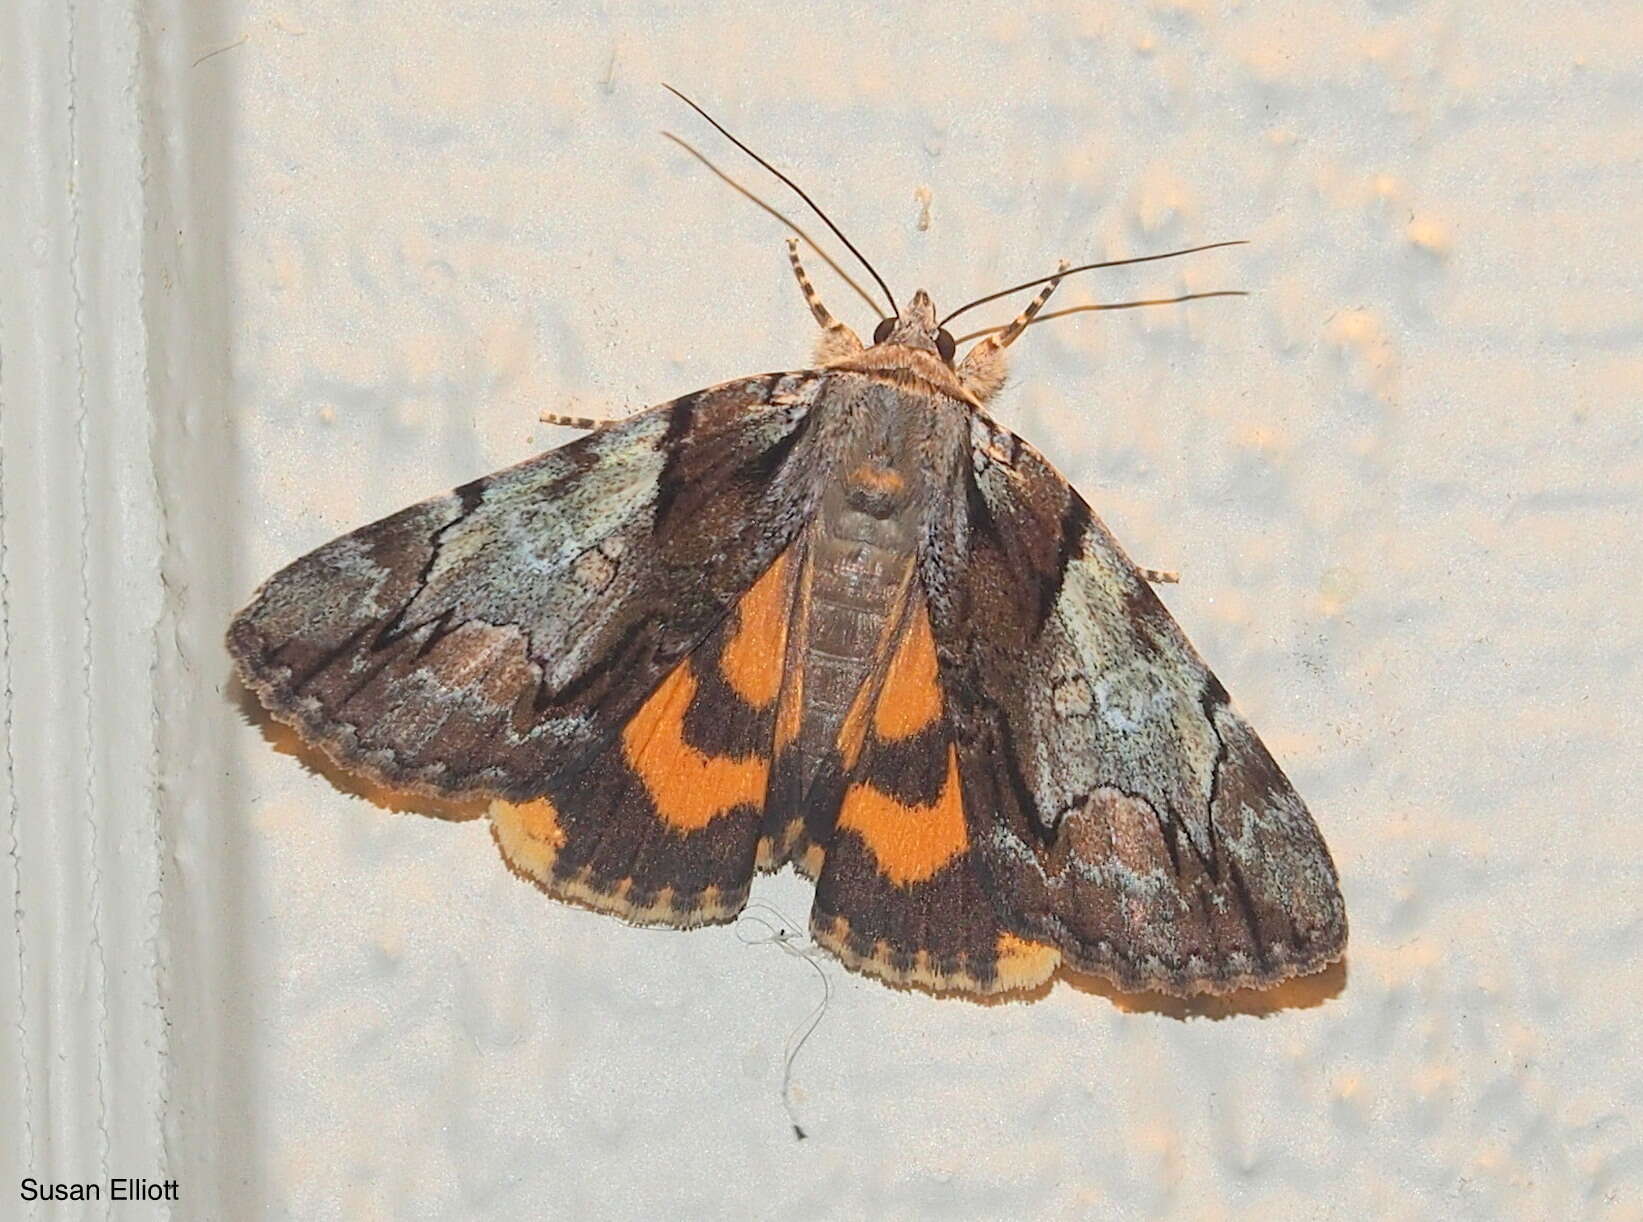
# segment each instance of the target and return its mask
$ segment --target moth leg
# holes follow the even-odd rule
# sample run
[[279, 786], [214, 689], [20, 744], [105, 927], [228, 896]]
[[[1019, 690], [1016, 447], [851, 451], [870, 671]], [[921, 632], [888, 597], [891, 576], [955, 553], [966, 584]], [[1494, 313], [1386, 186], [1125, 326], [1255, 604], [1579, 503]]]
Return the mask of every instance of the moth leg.
[[551, 412], [543, 412], [538, 416], [539, 421], [547, 424], [591, 430], [596, 430], [621, 422], [621, 417], [605, 419], [564, 415]]
[[1179, 571], [1158, 570], [1143, 567], [1138, 570], [1144, 580], [1152, 584], [1171, 584], [1178, 583], [1180, 579]]
[[[982, 340], [971, 349], [957, 369], [960, 382], [979, 402], [986, 403], [1002, 389], [1007, 375], [1007, 364], [1003, 351], [1017, 339], [1043, 307], [1059, 283], [1059, 275], [1044, 287], [1018, 317], [1005, 327]], [[1057, 271], [1063, 271], [1070, 265], [1063, 259]]]
[[823, 364], [857, 355], [864, 351], [862, 343], [852, 330], [832, 316], [820, 299], [799, 259], [797, 239], [789, 238], [787, 242], [790, 263], [806, 301], [814, 317], [824, 330], [817, 342], [815, 352], [817, 363]]
[[787, 246], [791, 266], [805, 299], [817, 322], [828, 332], [836, 329], [849, 330], [836, 320], [821, 301], [801, 263], [798, 253], [798, 241], [794, 238], [787, 238]]

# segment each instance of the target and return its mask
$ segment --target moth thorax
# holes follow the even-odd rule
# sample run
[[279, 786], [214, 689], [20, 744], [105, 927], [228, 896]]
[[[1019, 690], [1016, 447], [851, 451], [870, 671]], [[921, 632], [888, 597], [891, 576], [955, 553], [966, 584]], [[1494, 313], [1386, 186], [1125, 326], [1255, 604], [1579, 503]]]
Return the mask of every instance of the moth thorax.
[[892, 517], [906, 504], [908, 491], [906, 479], [893, 468], [868, 460], [858, 464], [844, 477], [846, 502], [851, 508], [876, 518], [885, 519]]

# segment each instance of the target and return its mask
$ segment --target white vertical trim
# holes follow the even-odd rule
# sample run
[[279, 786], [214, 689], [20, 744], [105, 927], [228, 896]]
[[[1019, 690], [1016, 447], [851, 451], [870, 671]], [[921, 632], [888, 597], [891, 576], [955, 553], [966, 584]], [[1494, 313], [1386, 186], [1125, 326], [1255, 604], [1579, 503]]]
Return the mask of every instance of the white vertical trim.
[[161, 938], [160, 994], [168, 1037], [164, 1105], [167, 1169], [179, 1184], [178, 1218], [260, 1217], [265, 1211], [259, 1112], [260, 964], [247, 928], [254, 906], [246, 866], [253, 834], [232, 742], [239, 730], [223, 636], [231, 612], [249, 590], [237, 566], [239, 488], [231, 356], [236, 333], [230, 246], [234, 223], [236, 54], [207, 54], [241, 40], [249, 27], [240, 3], [211, 0], [140, 0], [145, 229], [143, 310], [153, 482], [158, 500], [160, 551], [156, 571], [163, 587], [151, 704], [156, 723], [160, 837], [166, 847]]
[[159, 506], [151, 458], [144, 301], [144, 145], [138, 16], [129, 5], [27, 0], [0, 8], [0, 39], [9, 49], [0, 89], [9, 132], [0, 147], [0, 264], [7, 272], [0, 298], [0, 610], [3, 621], [3, 786], [4, 892], [15, 914], [5, 934], [6, 969], [19, 987], [0, 990], [5, 1076], [15, 1077], [18, 1106], [0, 1111], [3, 1198], [16, 1201], [21, 1176], [60, 1182], [167, 1176], [163, 1137], [165, 1029], [160, 1007], [161, 853], [157, 772], [156, 630], [163, 600]]

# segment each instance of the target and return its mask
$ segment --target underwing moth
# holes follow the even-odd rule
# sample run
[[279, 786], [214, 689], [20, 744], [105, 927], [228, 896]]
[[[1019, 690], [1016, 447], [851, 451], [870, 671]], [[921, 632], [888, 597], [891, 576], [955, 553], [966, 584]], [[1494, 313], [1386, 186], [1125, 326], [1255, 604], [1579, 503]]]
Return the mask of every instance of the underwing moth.
[[1033, 989], [1064, 965], [1127, 989], [1192, 994], [1264, 986], [1327, 966], [1343, 954], [1347, 923], [1334, 865], [1305, 804], [1155, 594], [1088, 504], [1035, 449], [987, 414], [1004, 380], [1004, 352], [1040, 311], [1060, 272], [1010, 325], [990, 333], [963, 356], [923, 290], [884, 317], [867, 345], [820, 302], [790, 245], [793, 269], [821, 331], [814, 368], [737, 379], [602, 425], [575, 441], [358, 529], [299, 559], [264, 583], [227, 633], [240, 678], [271, 712], [344, 767], [394, 788], [488, 801], [496, 838], [511, 865], [553, 895], [637, 922], [687, 927], [734, 920], [757, 872], [791, 864], [815, 881], [811, 934], [848, 965], [894, 983], [978, 994]]

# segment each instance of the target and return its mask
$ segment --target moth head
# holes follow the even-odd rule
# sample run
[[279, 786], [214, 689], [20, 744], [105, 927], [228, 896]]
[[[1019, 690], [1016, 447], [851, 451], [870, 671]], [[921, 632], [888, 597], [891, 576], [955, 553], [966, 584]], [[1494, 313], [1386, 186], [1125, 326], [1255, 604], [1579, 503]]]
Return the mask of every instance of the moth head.
[[920, 289], [912, 296], [899, 317], [882, 319], [874, 333], [874, 345], [895, 344], [931, 352], [951, 368], [954, 361], [956, 345], [953, 336], [939, 324], [932, 300], [924, 290]]

